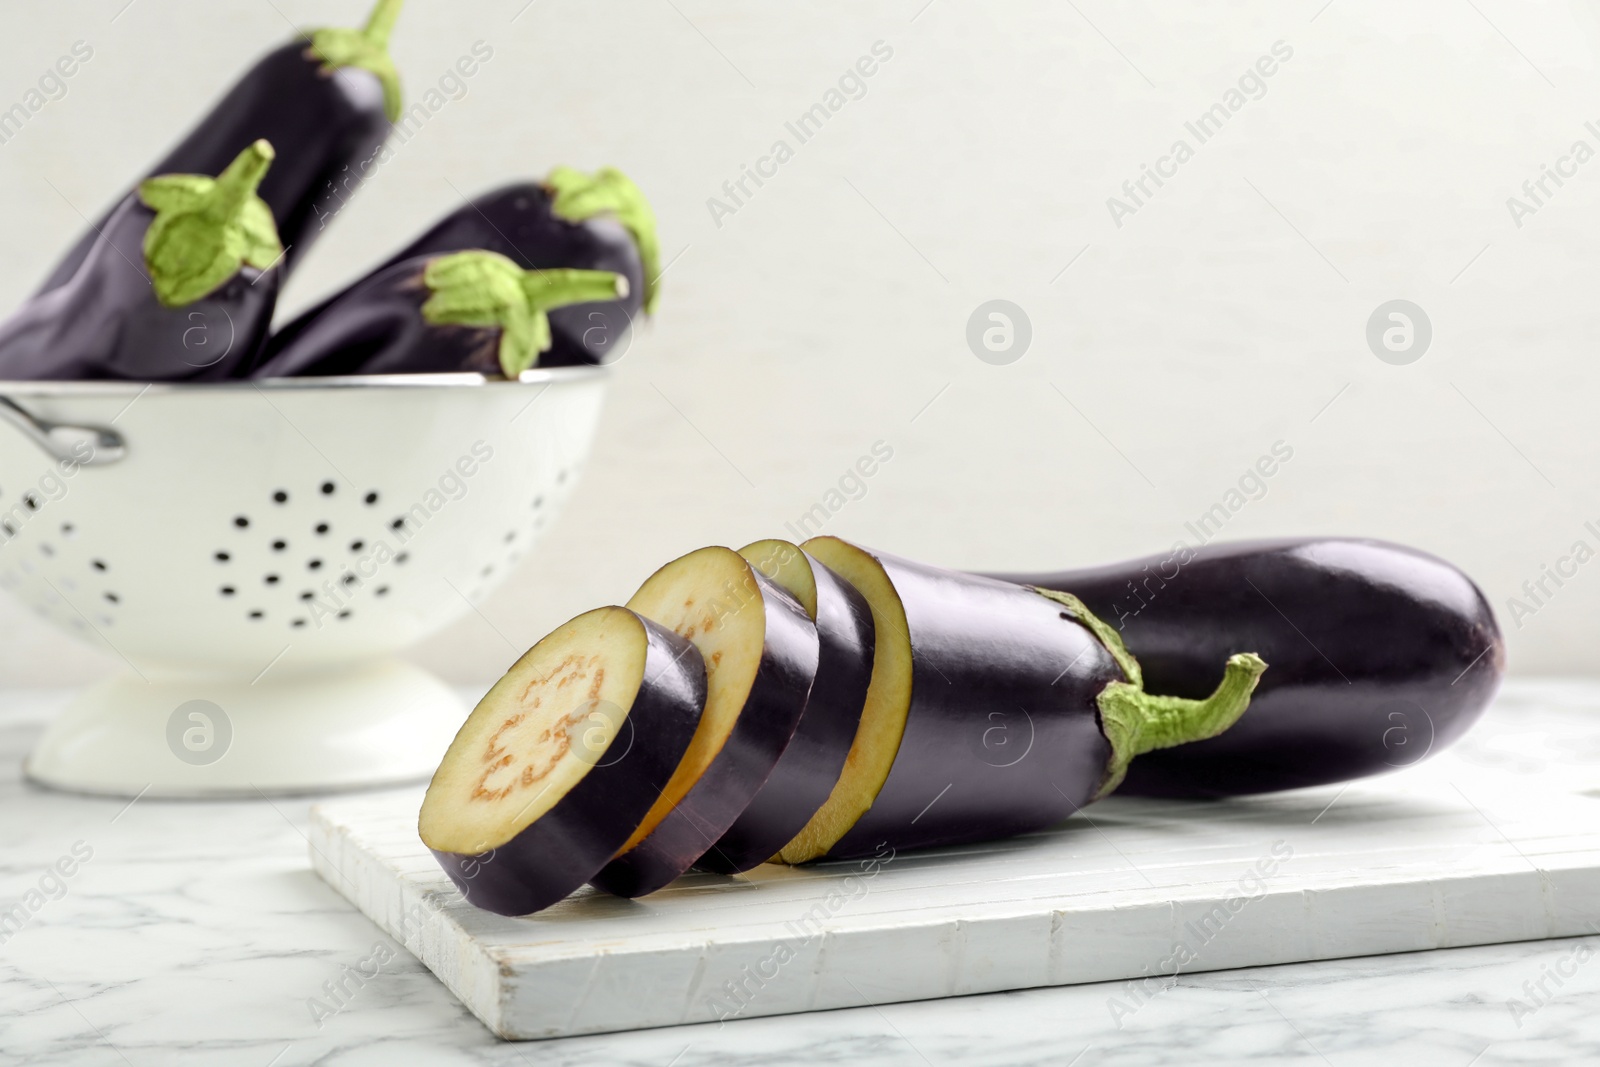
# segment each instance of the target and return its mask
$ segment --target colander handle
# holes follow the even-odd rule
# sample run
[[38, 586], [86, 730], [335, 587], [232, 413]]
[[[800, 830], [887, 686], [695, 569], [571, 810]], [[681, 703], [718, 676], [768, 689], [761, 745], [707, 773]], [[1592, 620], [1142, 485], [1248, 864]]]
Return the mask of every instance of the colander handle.
[[104, 466], [118, 462], [127, 454], [126, 442], [121, 434], [110, 428], [79, 425], [55, 424], [39, 418], [8, 397], [0, 396], [0, 419], [10, 423], [54, 459], [76, 462], [83, 466]]

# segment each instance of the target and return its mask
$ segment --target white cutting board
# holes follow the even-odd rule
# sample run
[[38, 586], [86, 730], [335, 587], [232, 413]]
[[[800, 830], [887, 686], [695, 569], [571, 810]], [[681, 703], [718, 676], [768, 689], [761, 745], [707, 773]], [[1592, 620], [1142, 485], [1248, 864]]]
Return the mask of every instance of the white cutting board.
[[481, 912], [462, 902], [415, 834], [419, 793], [340, 801], [314, 808], [310, 858], [320, 875], [427, 965], [494, 1033], [510, 1039], [544, 1038], [1061, 984], [1133, 979], [1110, 992], [1129, 1013], [1161, 988], [1161, 974], [1600, 933], [1600, 800], [1543, 783], [1541, 774], [1488, 770], [1447, 754], [1399, 774], [1349, 785], [1217, 803], [1179, 803], [1112, 798], [1049, 833], [994, 844], [895, 856], [873, 867], [846, 862], [799, 869], [766, 866], [739, 878], [693, 875], [640, 902], [621, 901], [587, 890], [534, 917], [512, 919]]

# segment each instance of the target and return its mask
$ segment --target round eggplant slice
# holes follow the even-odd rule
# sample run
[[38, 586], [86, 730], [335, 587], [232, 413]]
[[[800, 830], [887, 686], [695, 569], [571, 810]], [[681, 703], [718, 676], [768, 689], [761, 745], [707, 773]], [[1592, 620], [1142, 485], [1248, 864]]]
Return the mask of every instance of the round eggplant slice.
[[825, 802], [839, 777], [859, 727], [872, 671], [874, 632], [870, 607], [860, 593], [794, 544], [780, 540], [766, 540], [739, 550], [756, 570], [794, 596], [815, 623], [820, 647], [816, 678], [798, 728], [768, 779], [714, 848], [695, 864], [700, 869], [727, 874], [745, 871], [773, 858]]
[[773, 772], [800, 723], [816, 672], [819, 654], [816, 628], [798, 602], [729, 548], [711, 547], [688, 554], [658, 570], [629, 601], [630, 608], [679, 634], [698, 648], [707, 668], [707, 693], [704, 715], [686, 754], [652, 808], [612, 860], [591, 881], [596, 887], [624, 897], [641, 896], [666, 886], [714, 848]]
[[525, 915], [554, 904], [591, 879], [625, 843], [666, 787], [696, 732], [707, 694], [706, 671], [699, 652], [683, 638], [625, 608], [605, 607], [581, 615], [550, 634], [519, 659], [473, 710], [450, 746], [425, 795], [419, 818], [420, 837], [470, 904], [504, 915]]

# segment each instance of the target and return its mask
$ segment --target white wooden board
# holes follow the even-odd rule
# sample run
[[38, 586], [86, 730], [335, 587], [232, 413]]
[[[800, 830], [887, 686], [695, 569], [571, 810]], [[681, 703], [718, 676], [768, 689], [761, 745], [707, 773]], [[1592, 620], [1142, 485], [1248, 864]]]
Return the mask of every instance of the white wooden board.
[[640, 902], [620, 901], [586, 890], [540, 915], [518, 919], [497, 917], [464, 904], [415, 835], [419, 793], [339, 801], [314, 808], [310, 859], [323, 878], [416, 955], [498, 1036], [516, 1039], [544, 1038], [1061, 984], [1131, 979], [1111, 993], [1132, 1012], [1160, 987], [1162, 974], [1600, 933], [1600, 800], [1541, 784], [1538, 775], [1489, 772], [1448, 754], [1398, 775], [1349, 785], [1218, 803], [1174, 803], [1112, 798], [1049, 833], [982, 846], [890, 856], [877, 864], [843, 863], [796, 869], [767, 866], [737, 879], [695, 874]]

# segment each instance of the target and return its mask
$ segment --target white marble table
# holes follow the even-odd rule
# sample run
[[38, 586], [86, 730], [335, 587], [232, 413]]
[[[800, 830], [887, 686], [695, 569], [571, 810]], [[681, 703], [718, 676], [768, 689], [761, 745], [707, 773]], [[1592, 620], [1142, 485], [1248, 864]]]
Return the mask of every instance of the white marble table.
[[[11, 692], [0, 697], [0, 901], [25, 900], [26, 923], [0, 943], [0, 1064], [259, 1065], [303, 1065], [630, 1064], [684, 1067], [726, 1063], [1054, 1064], [1285, 1063], [1445, 1065], [1600, 1062], [1600, 936], [1180, 976], [1117, 1027], [1112, 999], [1129, 995], [1120, 984], [1066, 987], [533, 1043], [499, 1043], [425, 970], [310, 872], [304, 835], [309, 799], [223, 803], [123, 802], [46, 793], [19, 781], [19, 762], [59, 695]], [[1458, 754], [1482, 772], [1535, 770], [1567, 789], [1600, 797], [1600, 684], [1526, 682], [1513, 685]], [[334, 1015], [312, 1005], [341, 979], [349, 992]], [[52, 879], [46, 872], [65, 856], [71, 877]]]

